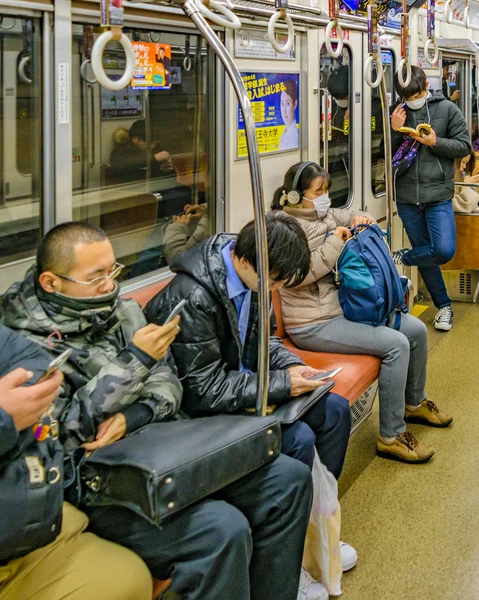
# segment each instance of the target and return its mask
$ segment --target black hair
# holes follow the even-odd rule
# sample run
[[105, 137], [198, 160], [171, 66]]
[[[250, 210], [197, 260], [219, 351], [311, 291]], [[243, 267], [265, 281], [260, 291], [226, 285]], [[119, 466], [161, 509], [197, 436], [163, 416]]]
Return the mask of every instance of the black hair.
[[[269, 275], [277, 282], [285, 282], [286, 287], [294, 287], [300, 284], [309, 273], [311, 264], [310, 251], [306, 235], [298, 221], [292, 217], [280, 212], [271, 212], [266, 215], [266, 223], [269, 265]], [[257, 271], [256, 239], [255, 232], [255, 222], [251, 221], [243, 227], [238, 235], [234, 249], [235, 256], [240, 259], [244, 258]]]
[[146, 128], [144, 120], [136, 120], [132, 125], [129, 130], [129, 136], [131, 140], [136, 137], [143, 141], [146, 141]]
[[74, 251], [77, 245], [104, 241], [108, 238], [105, 232], [101, 229], [89, 223], [79, 222], [67, 222], [58, 225], [51, 229], [43, 238], [37, 250], [37, 271], [39, 275], [47, 271], [51, 271], [55, 273], [65, 274], [73, 268], [75, 255]]
[[284, 90], [292, 99], [295, 104], [297, 100], [297, 94], [296, 83], [291, 79], [287, 79], [284, 83], [286, 90]]
[[[394, 78], [394, 83], [397, 94], [403, 99], [407, 100], [419, 93], [425, 91], [427, 82], [426, 74], [422, 68], [415, 66], [411, 66], [411, 80], [408, 86], [404, 88], [400, 85], [397, 71]], [[403, 78], [406, 79], [407, 73], [407, 67], [403, 66]]]
[[339, 99], [345, 98], [349, 96], [349, 67], [345, 65], [342, 65], [331, 73], [328, 79], [327, 87], [332, 96]]
[[[327, 185], [327, 189], [330, 189], [332, 182], [331, 175], [324, 169], [316, 163], [311, 163], [302, 171], [297, 184], [297, 191], [303, 194], [311, 185], [314, 180], [319, 177], [323, 178]], [[288, 169], [285, 175], [283, 185], [275, 191], [271, 205], [271, 210], [281, 210], [283, 207], [281, 203], [281, 199], [284, 193], [287, 194], [293, 190], [293, 184], [296, 173], [298, 169], [303, 163], [297, 163]]]

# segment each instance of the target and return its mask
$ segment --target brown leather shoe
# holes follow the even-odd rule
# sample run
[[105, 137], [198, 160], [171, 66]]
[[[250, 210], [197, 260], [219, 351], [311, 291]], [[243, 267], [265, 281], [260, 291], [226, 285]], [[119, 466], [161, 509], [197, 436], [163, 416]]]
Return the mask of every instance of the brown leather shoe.
[[379, 436], [377, 443], [377, 454], [384, 458], [412, 464], [418, 464], [427, 462], [434, 454], [434, 450], [427, 448], [409, 432], [407, 431], [399, 435], [391, 442], [386, 442]]
[[453, 420], [453, 417], [444, 413], [440, 412], [435, 403], [429, 400], [424, 400], [416, 411], [409, 410], [406, 406], [404, 420], [409, 423], [415, 423], [442, 428], [449, 426]]

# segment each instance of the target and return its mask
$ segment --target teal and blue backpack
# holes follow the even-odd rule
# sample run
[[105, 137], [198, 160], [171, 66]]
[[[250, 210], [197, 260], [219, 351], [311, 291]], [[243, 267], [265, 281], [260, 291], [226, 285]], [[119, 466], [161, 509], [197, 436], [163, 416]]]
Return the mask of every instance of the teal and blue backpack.
[[334, 274], [338, 289], [339, 299], [345, 318], [352, 321], [374, 326], [388, 325], [392, 324], [395, 329], [399, 329], [401, 314], [408, 312], [404, 300], [408, 285], [408, 279], [399, 275], [390, 255], [384, 234], [378, 226], [374, 225], [361, 225], [351, 230], [352, 236], [345, 244], [344, 248], [337, 260]]

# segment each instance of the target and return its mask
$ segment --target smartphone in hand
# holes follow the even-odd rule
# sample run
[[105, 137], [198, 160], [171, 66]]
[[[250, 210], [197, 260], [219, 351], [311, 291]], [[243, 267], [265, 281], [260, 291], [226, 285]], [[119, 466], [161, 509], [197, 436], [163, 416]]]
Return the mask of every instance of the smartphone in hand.
[[63, 353], [53, 360], [51, 362], [47, 368], [38, 380], [37, 383], [40, 383], [48, 379], [53, 375], [56, 370], [61, 368], [72, 354], [72, 350], [73, 349], [69, 348], [63, 352]]
[[338, 367], [338, 368], [323, 373], [317, 374], [307, 378], [309, 380], [314, 380], [319, 381], [333, 378], [336, 375], [343, 370], [343, 367]]

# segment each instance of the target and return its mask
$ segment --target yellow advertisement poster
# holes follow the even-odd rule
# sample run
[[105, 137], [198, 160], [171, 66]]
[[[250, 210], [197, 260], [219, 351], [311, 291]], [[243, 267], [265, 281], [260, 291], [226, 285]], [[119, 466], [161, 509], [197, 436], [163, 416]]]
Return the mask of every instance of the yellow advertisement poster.
[[[242, 73], [242, 78], [252, 105], [256, 128], [256, 136], [260, 154], [269, 153], [299, 148], [299, 130], [300, 126], [299, 109], [299, 74], [283, 73]], [[237, 154], [239, 158], [248, 156], [244, 121], [240, 107], [238, 106], [237, 147]]]

